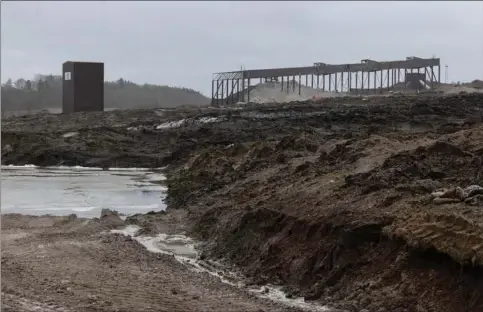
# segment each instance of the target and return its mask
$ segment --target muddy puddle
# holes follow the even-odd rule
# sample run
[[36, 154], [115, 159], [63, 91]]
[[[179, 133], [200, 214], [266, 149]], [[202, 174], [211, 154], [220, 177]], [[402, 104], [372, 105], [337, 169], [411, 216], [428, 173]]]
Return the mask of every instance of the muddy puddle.
[[113, 168], [106, 170], [98, 168], [72, 167], [46, 167], [24, 166], [2, 166], [1, 185], [2, 194], [1, 199], [2, 214], [11, 213], [16, 213], [32, 215], [68, 215], [74, 213], [80, 217], [91, 218], [100, 216], [100, 212], [104, 208], [115, 210], [124, 215], [164, 210], [166, 207], [163, 201], [167, 190], [163, 184], [165, 177], [155, 170], [128, 168]]
[[197, 248], [198, 243], [194, 241], [190, 238], [182, 234], [175, 235], [159, 234], [155, 236], [150, 236], [136, 235], [142, 229], [136, 225], [129, 225], [121, 230], [111, 230], [109, 233], [129, 236], [144, 246], [150, 252], [172, 255], [178, 261], [194, 272], [208, 274], [231, 286], [244, 289], [257, 295], [257, 296], [277, 302], [287, 306], [302, 309], [307, 311], [324, 312], [331, 312], [330, 308], [311, 302], [307, 302], [302, 298], [287, 298], [287, 296], [281, 289], [281, 287], [272, 285], [257, 286], [247, 285], [241, 275], [227, 270], [221, 263], [210, 260], [200, 260]]

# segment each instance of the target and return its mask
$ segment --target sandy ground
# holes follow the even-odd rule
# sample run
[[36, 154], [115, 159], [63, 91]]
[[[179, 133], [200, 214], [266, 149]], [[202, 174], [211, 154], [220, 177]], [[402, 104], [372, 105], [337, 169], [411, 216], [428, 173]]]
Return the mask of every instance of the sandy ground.
[[170, 311], [290, 311], [286, 308], [274, 304], [267, 300], [257, 299], [254, 295], [223, 283], [218, 279], [207, 274], [194, 272], [175, 260], [173, 256], [149, 252], [135, 240], [118, 234], [104, 234], [111, 229], [124, 227], [123, 221], [116, 217], [107, 217], [100, 220], [89, 220], [63, 217], [32, 217], [16, 215], [4, 215], [2, 219], [2, 311], [22, 312], [39, 311]]

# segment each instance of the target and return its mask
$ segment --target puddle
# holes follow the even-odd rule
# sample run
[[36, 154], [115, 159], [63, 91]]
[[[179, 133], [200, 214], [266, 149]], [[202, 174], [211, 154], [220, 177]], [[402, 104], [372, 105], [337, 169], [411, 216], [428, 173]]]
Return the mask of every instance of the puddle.
[[2, 166], [2, 191], [1, 201], [2, 213], [17, 213], [29, 215], [42, 215], [49, 214], [59, 216], [64, 216], [74, 213], [81, 217], [90, 218], [99, 217], [103, 208], [115, 210], [125, 215], [165, 210], [166, 206], [163, 202], [166, 195], [166, 187], [162, 184], [165, 177], [155, 169], [123, 168], [110, 168], [106, 170], [99, 168], [58, 166], [58, 167], [16, 166]]
[[242, 276], [224, 269], [223, 265], [215, 261], [206, 261], [198, 259], [198, 252], [196, 249], [196, 243], [189, 237], [182, 235], [174, 235], [160, 234], [154, 237], [148, 236], [136, 235], [141, 228], [136, 225], [129, 225], [121, 230], [111, 230], [110, 233], [129, 236], [140, 243], [150, 252], [172, 255], [179, 262], [185, 265], [191, 270], [198, 273], [206, 273], [217, 278], [222, 282], [238, 288], [243, 288], [257, 295], [258, 297], [268, 299], [286, 306], [316, 312], [327, 312], [331, 311], [328, 307], [305, 301], [303, 298], [287, 298], [285, 293], [281, 290], [282, 286], [266, 285], [259, 287], [247, 286], [244, 282]]

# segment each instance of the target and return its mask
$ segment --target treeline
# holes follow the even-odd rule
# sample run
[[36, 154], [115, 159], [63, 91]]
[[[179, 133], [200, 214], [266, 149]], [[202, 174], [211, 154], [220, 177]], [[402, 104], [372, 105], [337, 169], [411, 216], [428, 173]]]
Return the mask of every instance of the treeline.
[[[197, 91], [191, 89], [147, 84], [140, 85], [121, 78], [121, 79], [111, 82], [105, 82], [105, 108], [120, 108], [124, 109], [131, 108], [169, 108], [183, 106], [199, 106], [209, 104], [209, 99]], [[33, 80], [19, 79], [16, 81], [9, 80], [2, 84], [1, 95], [1, 108], [3, 112], [10, 111], [14, 111], [33, 112], [45, 109], [60, 109], [62, 106], [62, 77], [51, 75], [37, 75]]]

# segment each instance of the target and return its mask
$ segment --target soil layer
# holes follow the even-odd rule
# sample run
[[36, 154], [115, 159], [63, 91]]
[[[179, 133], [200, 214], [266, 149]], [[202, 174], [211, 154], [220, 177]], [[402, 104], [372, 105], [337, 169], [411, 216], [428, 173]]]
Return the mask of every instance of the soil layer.
[[[192, 236], [206, 242], [203, 257], [218, 259], [237, 266], [256, 284], [271, 283], [283, 285], [288, 293], [351, 311], [456, 311], [483, 311], [483, 279], [480, 273], [483, 260], [483, 221], [479, 193], [464, 201], [457, 196], [437, 201], [432, 193], [444, 188], [482, 185], [483, 128], [482, 123], [483, 94], [460, 94], [451, 96], [404, 96], [326, 99], [322, 102], [307, 102], [179, 111], [131, 111], [59, 116], [47, 115], [8, 119], [2, 122], [2, 164], [70, 165], [126, 167], [167, 167], [169, 214], [179, 209], [188, 215], [182, 221]], [[145, 219], [143, 225], [156, 233], [158, 221]], [[133, 249], [128, 257], [140, 257]], [[13, 281], [19, 273], [11, 273]]]

